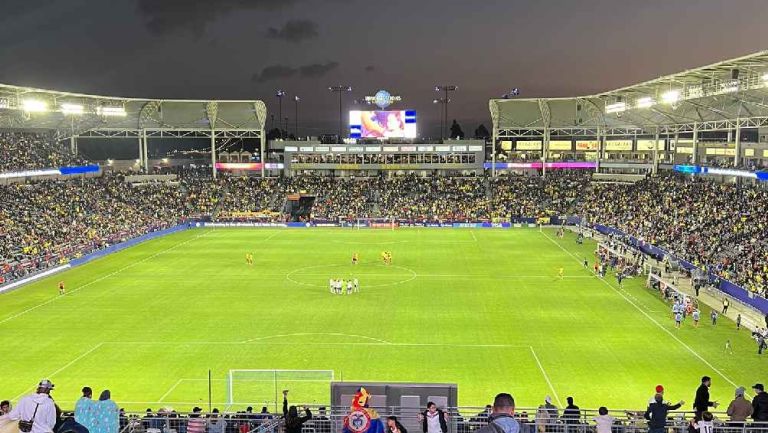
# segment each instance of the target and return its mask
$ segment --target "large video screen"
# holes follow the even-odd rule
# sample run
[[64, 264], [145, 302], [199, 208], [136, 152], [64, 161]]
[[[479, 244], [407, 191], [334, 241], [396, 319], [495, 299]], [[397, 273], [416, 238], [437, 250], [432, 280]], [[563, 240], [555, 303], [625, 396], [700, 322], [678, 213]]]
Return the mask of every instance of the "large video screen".
[[402, 110], [400, 111], [350, 111], [349, 116], [350, 138], [416, 138], [417, 134], [416, 121], [416, 112], [413, 110]]

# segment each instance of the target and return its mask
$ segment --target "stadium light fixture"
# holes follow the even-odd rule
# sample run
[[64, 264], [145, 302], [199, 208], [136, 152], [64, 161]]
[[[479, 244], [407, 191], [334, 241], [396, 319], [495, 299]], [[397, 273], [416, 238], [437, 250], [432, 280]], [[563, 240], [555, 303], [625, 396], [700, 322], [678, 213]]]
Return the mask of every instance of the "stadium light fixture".
[[768, 73], [765, 73], [762, 77], [762, 78], [764, 81], [768, 81]]
[[654, 105], [655, 101], [650, 97], [643, 97], [636, 100], [636, 107], [639, 108], [648, 108]]
[[615, 103], [606, 105], [606, 109], [605, 109], [607, 114], [616, 113], [620, 113], [626, 111], [627, 107], [625, 102], [617, 102]]
[[124, 107], [103, 106], [97, 108], [97, 113], [98, 115], [114, 117], [126, 117], [127, 113]]
[[29, 112], [44, 112], [48, 110], [48, 104], [44, 101], [32, 99], [28, 99], [23, 101], [22, 106], [24, 111]]
[[680, 91], [678, 90], [671, 90], [662, 94], [662, 101], [667, 104], [673, 104], [679, 101], [680, 97]]
[[80, 115], [84, 114], [84, 106], [79, 104], [63, 103], [61, 106], [61, 111], [63, 114], [76, 115]]

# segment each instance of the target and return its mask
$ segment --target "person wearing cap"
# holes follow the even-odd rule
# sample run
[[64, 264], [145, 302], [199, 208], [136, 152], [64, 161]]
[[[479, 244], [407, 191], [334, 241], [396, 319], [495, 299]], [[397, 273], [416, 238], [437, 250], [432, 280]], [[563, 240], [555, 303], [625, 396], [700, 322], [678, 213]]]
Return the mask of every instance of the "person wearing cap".
[[35, 393], [22, 398], [16, 406], [7, 414], [0, 416], [0, 421], [10, 420], [19, 421], [33, 421], [31, 433], [52, 433], [54, 427], [57, 421], [55, 404], [49, 393], [55, 386], [48, 380], [41, 380]]
[[496, 396], [494, 400], [492, 412], [489, 417], [489, 423], [485, 426], [479, 429], [477, 433], [520, 433], [520, 425], [514, 417], [515, 405], [514, 399], [509, 393], [501, 393]]
[[538, 407], [537, 413], [535, 418], [538, 432], [540, 433], [544, 433], [549, 429], [551, 430], [553, 425], [556, 424], [559, 416], [558, 409], [555, 405], [552, 404], [552, 400], [550, 396], [546, 396], [544, 404]]
[[738, 387], [735, 391], [735, 398], [730, 403], [726, 412], [730, 419], [729, 425], [735, 427], [741, 427], [748, 417], [752, 415], [753, 410], [751, 402], [744, 397], [745, 393], [745, 387]]
[[764, 390], [763, 384], [759, 383], [752, 386], [755, 396], [752, 401], [752, 409], [753, 407], [752, 419], [757, 422], [768, 422], [768, 394]]
[[187, 426], [187, 433], [204, 433], [206, 426], [206, 421], [201, 416], [202, 409], [199, 407], [194, 407], [191, 414], [189, 416], [189, 420]]

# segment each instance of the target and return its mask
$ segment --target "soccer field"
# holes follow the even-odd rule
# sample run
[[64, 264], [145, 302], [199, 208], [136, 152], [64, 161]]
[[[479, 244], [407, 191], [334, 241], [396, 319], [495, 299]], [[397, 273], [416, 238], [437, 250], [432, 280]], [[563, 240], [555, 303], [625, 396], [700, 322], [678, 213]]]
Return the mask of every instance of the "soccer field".
[[[594, 243], [576, 244], [572, 234], [557, 240], [553, 231], [533, 229], [412, 229], [384, 230], [323, 229], [191, 229], [150, 241], [0, 296], [0, 399], [13, 398], [30, 391], [40, 378], [50, 378], [56, 385], [54, 396], [64, 408], [72, 408], [82, 386], [109, 390], [120, 406], [135, 410], [168, 406], [184, 411], [208, 401], [207, 370], [212, 370], [214, 406], [222, 407], [227, 400], [226, 373], [231, 369], [333, 370], [336, 380], [458, 383], [460, 405], [484, 405], [499, 391], [511, 392], [521, 407], [537, 406], [549, 394], [561, 408], [570, 394], [581, 407], [644, 408], [656, 384], [664, 384], [669, 400], [685, 399], [690, 406], [701, 375], [713, 376], [712, 396], [727, 406], [735, 387], [766, 381], [766, 361], [758, 356], [747, 331], [736, 332], [734, 323], [722, 319], [715, 328], [705, 319], [697, 330], [689, 322], [676, 331], [667, 306], [637, 278], [619, 289], [613, 276], [597, 280], [580, 262], [593, 259]], [[296, 384], [290, 385], [294, 401], [328, 403], [328, 387]], [[327, 280], [334, 278], [359, 278], [361, 293], [348, 296], [330, 295]], [[264, 398], [246, 384], [237, 388], [237, 400], [260, 406]], [[386, 249], [395, 257], [391, 266], [382, 264], [378, 256]], [[59, 297], [55, 283], [64, 279], [69, 293]], [[722, 347], [731, 338], [736, 354], [727, 356]], [[256, 255], [253, 267], [244, 263], [247, 251]], [[359, 252], [362, 263], [352, 266], [352, 253]], [[557, 276], [559, 267], [566, 269], [563, 280]]]

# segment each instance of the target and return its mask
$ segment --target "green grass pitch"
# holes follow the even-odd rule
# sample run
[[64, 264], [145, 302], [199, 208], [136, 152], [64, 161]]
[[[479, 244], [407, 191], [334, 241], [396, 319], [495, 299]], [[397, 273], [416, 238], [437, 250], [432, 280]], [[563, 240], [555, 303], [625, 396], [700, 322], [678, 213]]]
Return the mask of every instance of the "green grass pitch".
[[[711, 327], [705, 307], [701, 328], [693, 329], [690, 321], [676, 331], [668, 307], [638, 279], [629, 280], [621, 291], [613, 278], [597, 279], [580, 264], [585, 257], [592, 261], [595, 243], [575, 244], [573, 234], [557, 240], [552, 231], [534, 229], [484, 230], [397, 229], [391, 230], [319, 229], [194, 229], [150, 241], [0, 296], [0, 349], [3, 373], [0, 379], [0, 400], [28, 393], [40, 378], [49, 377], [56, 383], [55, 398], [65, 407], [72, 407], [82, 386], [112, 390], [113, 399], [130, 410], [170, 406], [182, 411], [208, 401], [207, 373], [212, 370], [214, 403], [221, 408], [226, 400], [226, 373], [231, 369], [294, 369], [333, 370], [337, 380], [401, 381], [458, 383], [460, 405], [484, 405], [499, 391], [511, 392], [521, 407], [537, 406], [547, 394], [562, 403], [571, 394], [582, 407], [643, 408], [658, 383], [665, 385], [670, 400], [685, 399], [689, 407], [701, 375], [713, 376], [712, 397], [727, 405], [736, 386], [767, 380], [764, 359], [759, 358], [746, 330], [738, 332], [730, 320]], [[328, 386], [292, 383], [294, 401], [327, 403]], [[330, 295], [327, 286], [330, 277], [359, 278], [362, 293], [349, 296]], [[237, 399], [260, 405], [265, 397], [240, 384]], [[378, 258], [382, 250], [393, 251], [393, 266], [384, 266]], [[70, 293], [58, 297], [56, 283], [64, 279]], [[724, 353], [725, 339], [732, 339], [735, 355]], [[247, 251], [256, 255], [252, 268], [244, 262]], [[352, 252], [360, 253], [361, 264], [351, 265]], [[565, 268], [565, 279], [557, 278], [559, 267]]]

